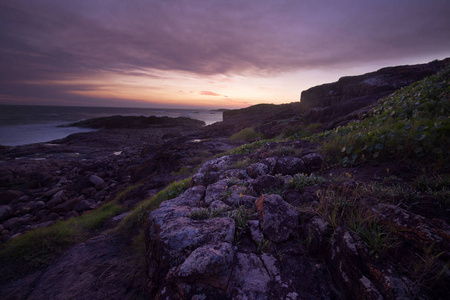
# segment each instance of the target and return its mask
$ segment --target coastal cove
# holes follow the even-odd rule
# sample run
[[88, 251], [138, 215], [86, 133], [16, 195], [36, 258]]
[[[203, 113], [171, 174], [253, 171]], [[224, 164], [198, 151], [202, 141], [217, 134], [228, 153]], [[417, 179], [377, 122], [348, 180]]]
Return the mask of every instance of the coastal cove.
[[206, 126], [203, 121], [182, 117], [106, 116], [69, 124], [93, 131], [76, 133], [50, 142], [0, 147], [0, 275], [0, 295], [8, 299], [357, 299], [444, 299], [449, 295], [450, 221], [450, 142], [448, 138], [450, 106], [450, 59], [420, 65], [392, 67], [314, 87], [302, 93], [301, 101], [278, 105], [263, 104], [223, 112], [223, 120]]
[[40, 106], [32, 106], [0, 105], [0, 145], [9, 146], [15, 146], [49, 141], [64, 138], [73, 133], [88, 132], [94, 129], [75, 127], [67, 127], [69, 124], [84, 120], [96, 118], [120, 115], [125, 116], [152, 116], [161, 117], [165, 116], [173, 118], [180, 117], [184, 117], [204, 121], [206, 125], [222, 121], [222, 111], [218, 110], [186, 109], [169, 109], [135, 108], [97, 107]]

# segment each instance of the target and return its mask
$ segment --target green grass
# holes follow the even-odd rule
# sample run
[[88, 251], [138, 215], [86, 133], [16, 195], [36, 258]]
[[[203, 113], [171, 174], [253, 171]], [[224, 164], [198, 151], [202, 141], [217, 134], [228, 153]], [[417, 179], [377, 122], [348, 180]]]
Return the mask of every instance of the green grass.
[[313, 138], [318, 141], [325, 137], [323, 148], [328, 157], [333, 157], [332, 162], [338, 162], [345, 166], [369, 160], [387, 161], [394, 160], [410, 160], [422, 163], [432, 163], [436, 166], [448, 167], [450, 163], [450, 83], [448, 79], [450, 75], [450, 68], [447, 69], [433, 76], [428, 77], [396, 92], [378, 102], [377, 106], [370, 111], [366, 119], [353, 122], [344, 127], [340, 127], [317, 135]]
[[295, 175], [289, 185], [289, 186], [294, 188], [300, 191], [305, 187], [308, 186], [312, 186], [321, 184], [325, 182], [326, 181], [324, 177], [318, 175], [312, 174], [308, 175], [303, 173], [300, 173]]
[[190, 185], [191, 181], [191, 177], [182, 180], [173, 182], [164, 189], [157, 193], [156, 195], [145, 200], [130, 213], [119, 225], [117, 229], [119, 232], [128, 231], [138, 226], [142, 225], [149, 213], [158, 207], [163, 201], [175, 198], [184, 192]]
[[73, 218], [66, 221], [59, 221], [51, 226], [30, 231], [10, 241], [3, 245], [0, 251], [0, 261], [9, 262], [16, 262], [19, 264], [27, 264], [32, 267], [36, 267], [45, 263], [53, 256], [62, 252], [70, 246], [85, 239], [88, 231], [95, 229], [100, 228], [104, 222], [113, 216], [123, 212], [123, 208], [116, 201], [112, 201], [93, 211], [85, 214], [79, 217]]
[[250, 128], [246, 128], [237, 133], [233, 135], [229, 138], [232, 141], [240, 141], [249, 142], [258, 138], [264, 138], [264, 136], [262, 133], [256, 132], [254, 128], [252, 127], [248, 127]]

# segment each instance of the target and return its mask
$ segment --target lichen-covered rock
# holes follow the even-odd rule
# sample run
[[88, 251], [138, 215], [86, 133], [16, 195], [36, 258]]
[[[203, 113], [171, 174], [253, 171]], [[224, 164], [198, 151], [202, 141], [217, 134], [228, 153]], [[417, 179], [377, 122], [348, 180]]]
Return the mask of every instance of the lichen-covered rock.
[[204, 197], [206, 188], [203, 186], [195, 186], [193, 187], [188, 189], [182, 194], [175, 198], [171, 200], [166, 201], [161, 204], [161, 207], [178, 206], [189, 206], [191, 207], [200, 206], [200, 201], [202, 201], [203, 197]]
[[265, 164], [259, 162], [257, 163], [252, 164], [246, 168], [246, 171], [249, 176], [254, 179], [267, 174], [271, 173], [269, 170], [269, 166]]
[[223, 200], [224, 196], [228, 189], [228, 187], [225, 181], [221, 179], [221, 181], [211, 184], [206, 188], [205, 199], [205, 204], [208, 205], [215, 201], [219, 201]]
[[252, 253], [236, 253], [237, 262], [230, 284], [231, 294], [233, 299], [268, 299], [267, 290], [268, 285], [271, 279], [263, 263], [259, 257]]
[[189, 282], [195, 284], [206, 284], [225, 291], [227, 287], [229, 279], [231, 275], [232, 268], [232, 264], [234, 257], [234, 250], [231, 244], [222, 242], [217, 244], [201, 246], [193, 251], [182, 264], [177, 267], [175, 271], [171, 272], [169, 276], [174, 280], [178, 282]]
[[261, 228], [265, 236], [271, 241], [278, 242], [286, 241], [290, 237], [296, 234], [298, 227], [298, 218], [299, 214], [287, 203], [282, 198], [282, 197], [276, 194], [269, 195], [265, 194], [256, 201], [256, 206]]

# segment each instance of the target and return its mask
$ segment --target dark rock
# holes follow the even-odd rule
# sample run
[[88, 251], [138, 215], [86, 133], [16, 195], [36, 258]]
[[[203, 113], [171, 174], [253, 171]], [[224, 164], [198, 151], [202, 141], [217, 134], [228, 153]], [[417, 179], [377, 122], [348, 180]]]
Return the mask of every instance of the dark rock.
[[86, 211], [91, 210], [95, 208], [95, 205], [87, 200], [83, 200], [76, 204], [76, 205], [73, 209], [79, 213]]
[[265, 191], [267, 192], [267, 191], [281, 188], [283, 186], [284, 182], [283, 180], [278, 177], [277, 177], [270, 175], [264, 175], [259, 177], [252, 182], [252, 187], [256, 193], [261, 194]]
[[24, 205], [21, 205], [18, 210], [17, 210], [15, 214], [17, 215], [21, 215], [30, 213], [34, 211], [36, 207], [36, 203], [33, 201], [30, 202]]
[[104, 180], [103, 179], [96, 175], [91, 175], [89, 178], [90, 184], [91, 182], [94, 186], [98, 187], [96, 186], [101, 186], [105, 184]]
[[277, 163], [274, 170], [275, 175], [276, 174], [287, 175], [294, 175], [298, 173], [307, 173], [308, 169], [303, 159], [294, 157], [282, 157], [277, 160]]
[[70, 126], [81, 127], [93, 128], [98, 129], [109, 129], [122, 128], [133, 129], [148, 128], [155, 125], [166, 126], [200, 127], [205, 125], [205, 122], [198, 120], [182, 117], [174, 118], [149, 116], [151, 117], [137, 116], [122, 116], [121, 115], [108, 117], [96, 118], [71, 124]]
[[246, 171], [249, 176], [254, 179], [260, 176], [273, 173], [269, 170], [269, 166], [265, 164], [261, 163], [254, 163], [246, 168]]
[[0, 205], [5, 205], [9, 204], [14, 200], [19, 198], [23, 196], [24, 194], [23, 192], [15, 190], [7, 190], [7, 191], [0, 193]]
[[63, 189], [55, 194], [54, 195], [51, 200], [47, 202], [46, 206], [50, 209], [67, 200], [66, 192]]
[[64, 216], [64, 220], [67, 220], [74, 217], [78, 217], [80, 215], [75, 211], [71, 211]]
[[35, 229], [40, 228], [48, 227], [54, 224], [56, 222], [54, 221], [45, 221], [47, 222], [43, 222], [35, 224], [31, 226], [31, 229]]
[[305, 172], [310, 173], [315, 172], [320, 170], [324, 160], [321, 154], [317, 153], [312, 153], [302, 157], [302, 159], [304, 162], [307, 168], [307, 171]]
[[51, 197], [61, 190], [63, 189], [61, 188], [55, 188], [51, 189], [43, 193], [43, 196], [47, 198], [50, 198]]
[[21, 219], [17, 217], [13, 217], [4, 222], [3, 225], [6, 228], [10, 230], [13, 230], [18, 228], [22, 225], [22, 221]]
[[76, 206], [79, 201], [78, 198], [75, 198], [68, 200], [50, 209], [50, 211], [56, 213], [60, 214], [70, 212]]
[[[328, 246], [329, 239], [332, 233], [332, 228], [329, 223], [324, 220], [318, 216], [314, 216], [311, 220], [302, 226], [302, 229], [304, 238], [307, 242], [308, 251], [313, 254], [316, 254], [320, 252], [324, 255], [326, 254], [326, 250]], [[304, 217], [301, 214], [300, 218]]]
[[7, 205], [1, 205], [0, 208], [0, 222], [7, 219], [11, 216], [13, 211], [12, 210], [11, 206]]
[[328, 266], [331, 268], [333, 277], [341, 286], [345, 287], [345, 294], [348, 298], [355, 299], [383, 299], [382, 295], [373, 283], [363, 272], [363, 268], [361, 264], [361, 257], [354, 239], [350, 232], [342, 227], [338, 227], [335, 231], [331, 239], [331, 247], [328, 258]]
[[437, 72], [445, 66], [450, 60], [446, 59], [442, 61], [436, 61], [426, 64], [407, 66], [401, 66], [384, 68], [377, 71], [358, 76], [344, 77], [340, 78], [337, 82], [317, 86], [301, 92], [300, 108], [301, 112], [308, 112], [305, 116], [309, 123], [324, 123], [336, 120], [340, 117], [365, 107], [371, 105], [381, 98], [403, 87], [411, 84]]
[[48, 209], [42, 209], [38, 211], [37, 210], [36, 217], [39, 220], [46, 221], [48, 220], [48, 216], [50, 212]]
[[298, 213], [287, 203], [283, 200], [281, 196], [274, 194], [270, 195], [262, 195], [256, 202], [256, 206], [261, 228], [265, 236], [270, 240], [276, 242], [282, 242], [288, 240], [290, 237], [295, 235], [298, 229]]

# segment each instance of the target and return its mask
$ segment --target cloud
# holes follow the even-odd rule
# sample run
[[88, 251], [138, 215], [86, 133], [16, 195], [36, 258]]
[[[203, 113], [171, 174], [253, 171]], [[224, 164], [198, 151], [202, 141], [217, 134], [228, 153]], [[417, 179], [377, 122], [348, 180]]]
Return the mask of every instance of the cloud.
[[221, 96], [221, 94], [216, 93], [209, 91], [202, 91], [198, 94], [208, 96]]
[[[207, 1], [203, 0], [181, 1], [132, 1], [111, 0], [106, 4], [102, 1], [69, 1], [43, 0], [38, 2], [4, 1], [0, 2], [0, 88], [7, 88], [12, 95], [30, 87], [17, 83], [36, 80], [73, 80], [88, 76], [93, 77], [106, 73], [164, 80], [146, 70], [176, 71], [196, 75], [209, 76], [214, 74], [264, 76], [294, 71], [316, 69], [330, 70], [345, 66], [349, 67], [375, 61], [448, 54], [450, 49], [450, 2], [445, 0], [426, 1], [412, 0], [361, 1], [357, 0], [329, 1]], [[54, 92], [55, 98], [64, 95], [64, 90], [57, 88]], [[202, 91], [201, 95], [219, 95], [208, 91]]]

